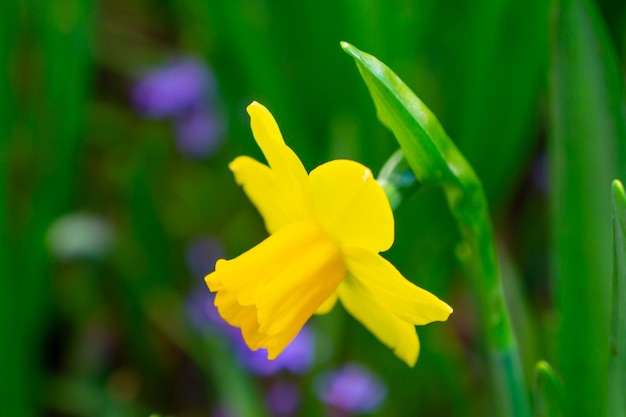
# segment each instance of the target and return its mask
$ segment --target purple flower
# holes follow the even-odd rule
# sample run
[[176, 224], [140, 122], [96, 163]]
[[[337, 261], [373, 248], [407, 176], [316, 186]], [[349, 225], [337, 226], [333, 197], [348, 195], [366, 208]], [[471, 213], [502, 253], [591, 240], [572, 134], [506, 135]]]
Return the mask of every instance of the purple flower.
[[266, 393], [266, 405], [271, 415], [275, 417], [284, 417], [294, 415], [298, 409], [301, 401], [299, 388], [294, 384], [284, 381], [280, 381], [273, 384]]
[[214, 271], [216, 261], [225, 256], [225, 252], [221, 242], [217, 239], [212, 237], [202, 237], [191, 242], [186, 249], [186, 257], [187, 265], [193, 277], [204, 284], [204, 277], [208, 274]]
[[315, 383], [316, 393], [322, 402], [345, 413], [354, 414], [363, 414], [373, 412], [380, 406], [386, 397], [387, 391], [381, 381], [364, 367], [355, 363], [351, 363], [334, 372], [328, 372], [322, 375]]
[[218, 239], [210, 237], [204, 237], [193, 241], [188, 245], [185, 253], [186, 257], [187, 265], [193, 277], [197, 282], [192, 288], [187, 296], [186, 305], [187, 315], [191, 324], [198, 332], [203, 333], [213, 331], [217, 331], [226, 335], [230, 338], [238, 337], [239, 330], [231, 326], [221, 318], [214, 304], [214, 294], [210, 293], [203, 279], [206, 275], [214, 270], [216, 261], [224, 256], [224, 249], [221, 243]]
[[214, 304], [214, 294], [210, 293], [205, 286], [196, 286], [189, 294], [186, 301], [186, 310], [189, 321], [193, 328], [200, 333], [207, 333], [216, 332], [229, 340], [234, 347], [234, 352], [244, 366], [256, 375], [265, 377], [272, 376], [284, 370], [294, 374], [304, 374], [310, 369], [314, 360], [315, 342], [312, 330], [305, 326], [294, 339], [275, 360], [267, 360], [267, 351], [263, 349], [252, 351], [246, 345], [239, 329], [228, 324], [219, 314]]
[[305, 326], [300, 332], [277, 358], [273, 360], [267, 360], [267, 351], [263, 349], [252, 351], [247, 347], [240, 334], [238, 335], [237, 352], [240, 359], [245, 366], [254, 373], [260, 376], [272, 376], [283, 370], [296, 374], [304, 374], [310, 369], [314, 362], [315, 342], [313, 333], [310, 328]]
[[139, 112], [148, 117], [159, 118], [174, 116], [185, 110], [203, 103], [210, 99], [209, 95], [216, 85], [213, 75], [209, 70], [200, 60], [192, 58], [181, 58], [150, 71], [136, 84], [132, 92], [132, 102]]
[[211, 411], [210, 417], [233, 417], [232, 413], [230, 412], [225, 408], [221, 406], [215, 406]]
[[180, 153], [186, 157], [194, 159], [201, 159], [212, 155], [218, 148], [225, 130], [224, 121], [220, 110], [221, 106], [217, 99], [215, 76], [200, 60], [192, 58], [181, 58], [148, 72], [135, 86], [132, 92], [132, 100], [137, 110], [146, 117], [157, 118], [172, 118], [175, 124], [176, 145]]
[[223, 122], [216, 111], [203, 106], [197, 106], [184, 112], [175, 119], [176, 145], [180, 153], [186, 157], [193, 159], [201, 159], [210, 156], [216, 152], [219, 147], [224, 130]]
[[238, 340], [241, 336], [239, 329], [230, 325], [222, 319], [214, 305], [214, 294], [210, 293], [208, 289], [205, 285], [198, 285], [191, 290], [187, 297], [185, 305], [188, 319], [191, 325], [198, 333], [205, 334], [213, 332], [224, 336], [230, 340]]

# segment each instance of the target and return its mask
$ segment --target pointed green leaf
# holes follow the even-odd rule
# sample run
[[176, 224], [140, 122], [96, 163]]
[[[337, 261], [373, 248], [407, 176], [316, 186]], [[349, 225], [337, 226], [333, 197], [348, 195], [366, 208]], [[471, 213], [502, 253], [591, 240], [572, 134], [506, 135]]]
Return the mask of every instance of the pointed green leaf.
[[626, 417], [626, 399], [623, 395], [626, 391], [626, 194], [621, 181], [615, 180], [612, 185], [613, 207], [613, 253], [614, 259], [613, 266], [612, 321], [609, 367], [608, 416]]
[[393, 132], [418, 180], [424, 184], [455, 184], [477, 182], [476, 176], [447, 135], [433, 114], [391, 69], [374, 57], [359, 50], [346, 42], [342, 42], [343, 49], [354, 58], [374, 101], [379, 119]]

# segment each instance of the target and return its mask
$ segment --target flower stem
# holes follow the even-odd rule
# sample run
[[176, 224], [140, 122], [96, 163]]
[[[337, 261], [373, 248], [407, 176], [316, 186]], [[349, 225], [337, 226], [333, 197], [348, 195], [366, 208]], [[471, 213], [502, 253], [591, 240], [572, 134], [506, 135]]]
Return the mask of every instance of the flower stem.
[[524, 379], [521, 368], [519, 352], [506, 305], [497, 262], [492, 229], [485, 196], [479, 180], [473, 175], [462, 176], [464, 184], [462, 189], [452, 186], [444, 186], [449, 204], [470, 250], [460, 254], [461, 260], [469, 266], [475, 288], [486, 345], [488, 349], [493, 388], [496, 395], [496, 405], [501, 416], [511, 417], [515, 416], [522, 417], [530, 415]]
[[[485, 196], [479, 181], [471, 171], [467, 171], [458, 177], [460, 183], [443, 185], [447, 200], [460, 228], [464, 241], [458, 253], [459, 260], [466, 266], [471, 276], [479, 307], [479, 313], [488, 352], [492, 384], [499, 416], [508, 417], [528, 417], [530, 412], [517, 344], [506, 307], [502, 285], [499, 273], [492, 230]], [[394, 211], [404, 199], [418, 190], [422, 186], [412, 173], [410, 166], [400, 150], [389, 158], [377, 179], [387, 194]]]

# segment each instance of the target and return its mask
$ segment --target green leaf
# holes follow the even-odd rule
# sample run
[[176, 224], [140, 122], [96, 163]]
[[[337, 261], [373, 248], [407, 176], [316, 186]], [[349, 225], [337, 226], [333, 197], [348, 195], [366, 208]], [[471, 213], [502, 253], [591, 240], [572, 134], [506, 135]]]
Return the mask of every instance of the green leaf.
[[611, 244], [611, 226], [608, 214], [611, 210], [611, 198], [605, 186], [618, 176], [618, 166], [624, 166], [624, 149], [626, 142], [622, 96], [623, 90], [618, 64], [604, 26], [591, 2], [580, 0], [568, 0], [555, 5], [556, 15], [551, 54], [549, 101], [550, 110], [549, 141], [551, 231], [556, 298], [561, 320], [557, 336], [558, 367], [563, 378], [565, 390], [565, 415], [580, 416], [606, 416], [608, 354], [610, 311]]
[[357, 66], [369, 89], [376, 106], [378, 117], [395, 135], [418, 181], [426, 185], [457, 184], [477, 182], [476, 176], [444, 131], [437, 119], [410, 89], [384, 64], [374, 57], [359, 50], [344, 41], [341, 47], [356, 60]]
[[534, 411], [533, 415], [536, 417], [563, 417], [562, 409], [563, 399], [563, 387], [561, 382], [548, 362], [544, 361], [539, 361], [535, 367], [535, 374], [533, 387], [534, 395]]
[[626, 389], [626, 194], [621, 181], [615, 180], [612, 185], [613, 209], [613, 273], [611, 335], [608, 383], [608, 416], [626, 417], [626, 400], [624, 396]]
[[[424, 185], [434, 185], [443, 187], [449, 205], [467, 242], [464, 261], [472, 272], [486, 344], [488, 349], [496, 401], [502, 416], [529, 416], [525, 387], [515, 340], [506, 308], [495, 253], [495, 249], [485, 196], [478, 178], [442, 128], [437, 119], [396, 74], [376, 58], [359, 50], [350, 44], [342, 42], [343, 49], [353, 57], [374, 101], [379, 119], [393, 132], [411, 169], [415, 175], [415, 180]], [[397, 160], [388, 162], [392, 165], [401, 165], [401, 160], [394, 156]]]

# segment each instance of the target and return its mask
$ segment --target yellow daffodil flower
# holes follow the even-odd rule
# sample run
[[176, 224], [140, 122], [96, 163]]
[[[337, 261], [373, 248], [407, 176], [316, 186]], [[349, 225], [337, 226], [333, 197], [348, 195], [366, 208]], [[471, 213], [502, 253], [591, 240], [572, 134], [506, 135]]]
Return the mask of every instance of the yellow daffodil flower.
[[270, 236], [258, 245], [232, 260], [218, 260], [214, 271], [204, 278], [211, 292], [216, 292], [215, 304], [220, 314], [228, 323], [241, 329], [244, 340], [251, 349], [266, 348], [270, 360], [280, 354], [314, 313], [322, 314], [329, 311], [339, 298], [344, 308], [411, 367], [415, 364], [420, 349], [415, 325], [447, 320], [452, 308], [432, 294], [406, 280], [394, 266], [378, 254], [391, 248], [394, 238], [394, 219], [388, 199], [368, 168], [354, 161], [336, 160], [321, 165], [308, 174], [298, 157], [284, 142], [279, 129], [271, 113], [261, 104], [254, 102], [247, 107], [254, 137], [268, 162], [268, 166], [246, 156], [237, 157], [230, 165], [237, 181], [262, 215]]

